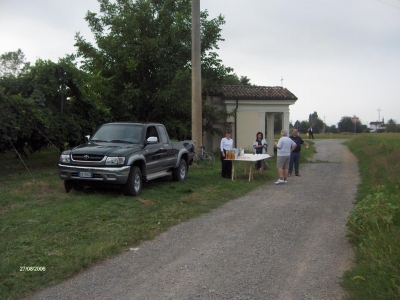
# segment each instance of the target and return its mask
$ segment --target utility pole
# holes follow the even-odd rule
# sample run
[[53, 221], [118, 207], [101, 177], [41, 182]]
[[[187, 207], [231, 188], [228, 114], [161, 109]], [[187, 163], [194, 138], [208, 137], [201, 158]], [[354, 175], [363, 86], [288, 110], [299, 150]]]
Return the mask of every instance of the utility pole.
[[378, 134], [380, 131], [380, 124], [381, 126], [380, 121], [380, 113], [381, 109], [379, 107], [377, 111], [378, 111], [378, 125], [377, 123], [378, 129]]
[[196, 141], [197, 145], [197, 149], [203, 146], [202, 135], [202, 108], [201, 73], [201, 51], [200, 28], [200, 0], [192, 0], [192, 67], [192, 139]]

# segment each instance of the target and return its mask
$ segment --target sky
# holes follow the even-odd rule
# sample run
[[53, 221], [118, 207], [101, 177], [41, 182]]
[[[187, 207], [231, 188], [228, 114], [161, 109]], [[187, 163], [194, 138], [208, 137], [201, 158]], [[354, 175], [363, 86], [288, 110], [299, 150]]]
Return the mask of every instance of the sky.
[[[290, 118], [291, 122], [307, 120], [309, 115], [315, 112], [328, 126], [337, 124], [343, 116], [357, 116], [364, 125], [384, 119], [385, 123], [391, 118], [400, 124], [400, 0], [214, 0], [200, 0], [201, 11], [207, 10], [211, 19], [223, 15], [226, 22], [222, 27], [222, 41], [216, 51], [225, 66], [231, 67], [238, 76], [247, 76], [252, 84], [262, 86], [284, 86], [299, 99], [290, 108]], [[78, 32], [89, 41], [94, 41], [85, 18], [87, 11], [99, 12], [98, 0], [71, 0], [67, 1], [41, 0], [0, 0], [0, 54], [21, 49], [32, 65], [38, 59], [57, 61], [61, 58], [76, 51], [74, 36]]]

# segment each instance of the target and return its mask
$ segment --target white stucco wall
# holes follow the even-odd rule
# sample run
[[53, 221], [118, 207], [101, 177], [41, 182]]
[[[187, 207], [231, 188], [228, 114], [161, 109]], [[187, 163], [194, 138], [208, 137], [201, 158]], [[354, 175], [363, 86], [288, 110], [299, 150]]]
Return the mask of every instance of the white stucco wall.
[[[261, 131], [269, 144], [268, 153], [273, 155], [273, 118], [275, 113], [283, 113], [283, 120], [282, 128], [289, 130], [290, 111], [289, 106], [295, 104], [296, 100], [222, 100], [218, 97], [210, 97], [208, 100], [208, 104], [223, 109], [223, 106], [229, 112], [237, 108], [237, 124], [235, 125], [235, 118], [233, 117], [228, 118], [225, 123], [216, 124], [216, 127], [220, 128], [223, 133], [226, 128], [231, 128], [235, 147], [251, 148], [257, 132]], [[219, 150], [220, 139], [226, 135], [218, 136], [211, 137], [207, 134], [205, 140], [206, 141], [205, 145], [207, 150]], [[266, 115], [269, 115], [268, 126], [268, 133], [265, 132], [266, 122]], [[235, 126], [238, 132], [235, 133]]]
[[265, 135], [264, 129], [262, 131], [258, 128], [260, 127], [259, 120], [259, 113], [252, 111], [238, 111], [237, 118], [237, 124], [238, 122], [237, 131], [237, 138], [236, 145], [240, 148], [251, 149], [256, 136], [256, 132], [261, 131]]

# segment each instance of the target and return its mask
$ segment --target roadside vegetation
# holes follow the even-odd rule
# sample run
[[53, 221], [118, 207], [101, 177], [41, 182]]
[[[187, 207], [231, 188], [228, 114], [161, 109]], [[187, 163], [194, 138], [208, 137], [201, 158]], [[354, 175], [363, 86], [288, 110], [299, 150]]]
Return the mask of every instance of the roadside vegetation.
[[354, 246], [356, 257], [355, 266], [344, 274], [342, 285], [350, 294], [349, 299], [354, 300], [377, 299], [400, 299], [400, 196], [399, 192], [400, 182], [400, 134], [373, 134], [359, 135], [345, 143], [358, 158], [361, 178], [361, 183], [358, 189], [357, 202], [353, 209], [348, 221], [349, 236]]
[[[119, 188], [86, 188], [82, 191], [72, 191], [66, 195], [62, 181], [58, 178], [57, 167], [59, 151], [53, 147], [44, 151], [35, 153], [21, 161], [11, 151], [0, 155], [2, 166], [0, 173], [0, 269], [0, 299], [20, 299], [42, 288], [56, 284], [103, 260], [139, 246], [141, 242], [152, 239], [172, 226], [199, 216], [266, 183], [276, 180], [275, 159], [267, 160], [270, 169], [261, 175], [256, 171], [253, 181], [249, 182], [241, 164], [238, 165], [237, 178], [245, 185], [220, 178], [221, 167], [218, 154], [215, 164], [201, 163], [190, 166], [187, 180], [182, 183], [171, 181], [168, 177], [146, 183], [139, 197], [125, 197]], [[354, 245], [356, 259], [354, 267], [343, 275], [342, 285], [350, 294], [349, 299], [400, 299], [400, 203], [398, 194], [400, 161], [400, 136], [393, 134], [361, 134], [352, 137], [346, 144], [359, 160], [361, 180], [357, 200], [348, 222], [350, 238]], [[302, 163], [307, 163], [315, 152], [314, 143], [307, 140], [312, 146], [306, 151], [302, 151]], [[349, 138], [349, 135], [327, 135], [315, 135], [316, 139], [327, 138]], [[34, 271], [29, 271], [28, 267], [45, 267]]]

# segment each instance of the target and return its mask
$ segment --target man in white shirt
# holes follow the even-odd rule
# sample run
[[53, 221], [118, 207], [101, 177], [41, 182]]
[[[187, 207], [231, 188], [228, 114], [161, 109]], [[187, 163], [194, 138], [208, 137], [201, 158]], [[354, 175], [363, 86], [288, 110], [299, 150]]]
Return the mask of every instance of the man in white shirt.
[[313, 130], [313, 128], [311, 124], [308, 130], [308, 134], [310, 139], [314, 139]]
[[280, 184], [287, 183], [288, 171], [289, 164], [290, 160], [290, 155], [293, 150], [297, 147], [297, 145], [293, 140], [288, 137], [288, 133], [286, 130], [282, 130], [281, 133], [281, 137], [278, 142], [273, 143], [277, 148], [277, 166], [279, 178], [275, 183], [276, 185]]
[[220, 147], [221, 153], [222, 172], [221, 174], [223, 178], [229, 179], [231, 178], [232, 168], [232, 161], [230, 160], [226, 160], [226, 151], [228, 150], [232, 150], [233, 148], [233, 141], [231, 138], [231, 132], [230, 130], [226, 130], [225, 135], [225, 137], [221, 139]]

